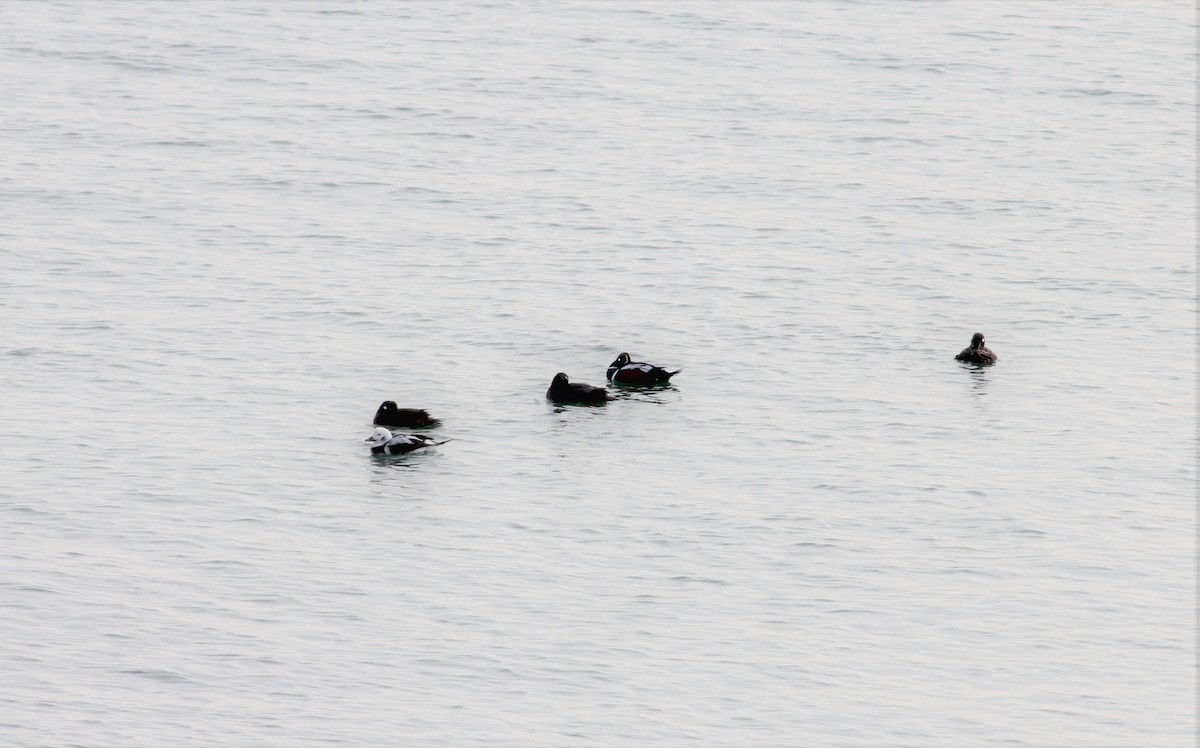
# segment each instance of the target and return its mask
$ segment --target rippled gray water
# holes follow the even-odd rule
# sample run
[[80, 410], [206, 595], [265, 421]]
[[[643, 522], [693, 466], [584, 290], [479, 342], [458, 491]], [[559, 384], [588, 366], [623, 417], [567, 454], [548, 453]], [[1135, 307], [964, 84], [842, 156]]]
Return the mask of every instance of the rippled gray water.
[[[1195, 10], [1182, 3], [700, 2], [436, 3], [8, 3], [0, 6], [4, 152], [0, 159], [0, 377], [6, 401], [0, 424], [0, 742], [7, 746], [1176, 746], [1192, 744], [1196, 728]], [[542, 395], [555, 371], [598, 385], [618, 352], [683, 370], [672, 389], [627, 393], [604, 408], [551, 408]], [[439, 450], [393, 459], [370, 458], [362, 441], [380, 400], [428, 408], [443, 420]], [[1002, 359], [985, 371], [952, 361], [978, 329]]]

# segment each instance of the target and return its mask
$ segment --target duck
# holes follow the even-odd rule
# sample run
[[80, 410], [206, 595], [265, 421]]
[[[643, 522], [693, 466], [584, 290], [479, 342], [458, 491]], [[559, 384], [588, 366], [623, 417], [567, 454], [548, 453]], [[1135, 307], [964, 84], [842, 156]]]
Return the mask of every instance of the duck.
[[970, 346], [955, 356], [955, 360], [980, 365], [989, 365], [994, 363], [998, 360], [998, 356], [992, 350], [985, 346], [985, 338], [983, 334], [976, 332], [972, 337]]
[[555, 375], [546, 393], [546, 398], [557, 403], [576, 404], [599, 404], [610, 400], [606, 388], [580, 383], [571, 383], [567, 375], [561, 372]]
[[642, 362], [634, 362], [628, 353], [622, 352], [610, 365], [607, 370], [607, 379], [617, 383], [639, 385], [650, 385], [665, 384], [669, 382], [670, 378], [683, 370], [670, 371], [658, 366]]
[[411, 452], [418, 449], [436, 446], [443, 444], [450, 440], [436, 441], [432, 437], [416, 434], [398, 434], [394, 435], [387, 428], [377, 427], [369, 438], [363, 440], [371, 443], [371, 454], [379, 454], [396, 455]]
[[437, 425], [438, 421], [431, 416], [426, 410], [411, 408], [398, 408], [394, 401], [384, 401], [379, 407], [373, 419], [373, 425], [387, 427], [427, 427]]

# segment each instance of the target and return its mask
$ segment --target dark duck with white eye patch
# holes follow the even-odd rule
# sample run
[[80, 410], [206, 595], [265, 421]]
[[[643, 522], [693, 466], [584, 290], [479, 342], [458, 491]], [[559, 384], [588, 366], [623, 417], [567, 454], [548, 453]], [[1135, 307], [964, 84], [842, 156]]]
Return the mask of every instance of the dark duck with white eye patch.
[[972, 338], [970, 346], [961, 351], [955, 358], [959, 361], [979, 365], [989, 365], [994, 363], [998, 360], [998, 356], [991, 350], [985, 346], [985, 339], [983, 333], [975, 333]]
[[643, 362], [634, 362], [628, 353], [622, 352], [607, 369], [607, 379], [616, 383], [636, 385], [655, 385], [668, 383], [670, 378], [683, 370], [668, 371], [664, 368]]
[[557, 373], [553, 379], [546, 393], [546, 398], [556, 403], [569, 404], [600, 404], [606, 402], [609, 398], [607, 390], [601, 387], [597, 387], [581, 383], [571, 383], [565, 373]]
[[430, 437], [416, 434], [399, 434], [393, 435], [387, 428], [377, 427], [371, 436], [364, 440], [371, 443], [371, 454], [399, 455], [421, 449], [441, 445], [450, 440], [436, 441]]
[[438, 425], [438, 420], [433, 418], [426, 410], [411, 408], [398, 408], [394, 401], [385, 401], [379, 406], [372, 423], [377, 426], [392, 427], [428, 427]]

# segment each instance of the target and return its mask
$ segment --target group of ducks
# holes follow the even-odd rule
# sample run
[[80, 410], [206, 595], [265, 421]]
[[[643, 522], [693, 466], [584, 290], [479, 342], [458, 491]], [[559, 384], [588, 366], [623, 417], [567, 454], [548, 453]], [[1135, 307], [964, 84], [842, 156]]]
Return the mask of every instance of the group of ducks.
[[[606, 374], [608, 381], [619, 384], [641, 386], [651, 386], [667, 384], [672, 376], [678, 373], [682, 370], [668, 371], [661, 367], [643, 362], [634, 362], [628, 353], [621, 353], [608, 368]], [[586, 384], [570, 382], [566, 374], [561, 372], [555, 375], [546, 393], [546, 398], [559, 404], [601, 404], [611, 399], [607, 389]]]
[[[399, 408], [394, 401], [386, 401], [381, 404], [374, 417], [375, 431], [365, 441], [370, 442], [371, 454], [397, 455], [446, 443], [424, 435], [411, 433], [393, 434], [388, 427], [421, 428], [436, 426], [439, 422], [423, 409]], [[663, 385], [682, 370], [671, 371], [648, 363], [633, 361], [629, 354], [622, 352], [609, 366], [606, 373], [607, 380], [620, 385], [649, 386]], [[571, 382], [566, 374], [561, 372], [555, 375], [546, 394], [547, 399], [559, 404], [602, 404], [610, 399], [607, 388]]]
[[[364, 441], [370, 442], [371, 454], [396, 455], [443, 444], [450, 440], [437, 441], [431, 437], [413, 433], [394, 434], [387, 428], [424, 428], [438, 425], [438, 421], [423, 409], [399, 408], [394, 401], [384, 401], [376, 412], [373, 422], [376, 427], [372, 435]], [[682, 370], [670, 371], [649, 363], [633, 361], [628, 353], [622, 352], [609, 366], [606, 373], [607, 380], [615, 384], [639, 386], [654, 386], [666, 384]], [[559, 404], [601, 404], [611, 399], [608, 389], [581, 383], [572, 383], [566, 374], [560, 372], [554, 376], [546, 393], [546, 399]], [[959, 361], [979, 365], [989, 365], [997, 361], [997, 355], [986, 346], [983, 333], [975, 333], [969, 346], [954, 357]]]

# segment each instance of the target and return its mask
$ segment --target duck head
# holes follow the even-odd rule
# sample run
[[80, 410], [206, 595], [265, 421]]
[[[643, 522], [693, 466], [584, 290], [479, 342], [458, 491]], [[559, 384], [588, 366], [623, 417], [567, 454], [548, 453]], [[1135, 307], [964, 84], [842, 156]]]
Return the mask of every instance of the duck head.
[[364, 441], [371, 442], [371, 446], [374, 447], [382, 446], [392, 439], [393, 435], [387, 428], [377, 427], [371, 436], [365, 439]]
[[613, 362], [610, 366], [621, 367], [631, 362], [631, 356], [626, 352], [621, 352], [618, 356]]
[[983, 334], [977, 332], [972, 336], [971, 343], [971, 348], [980, 348], [984, 346], [985, 339]]

